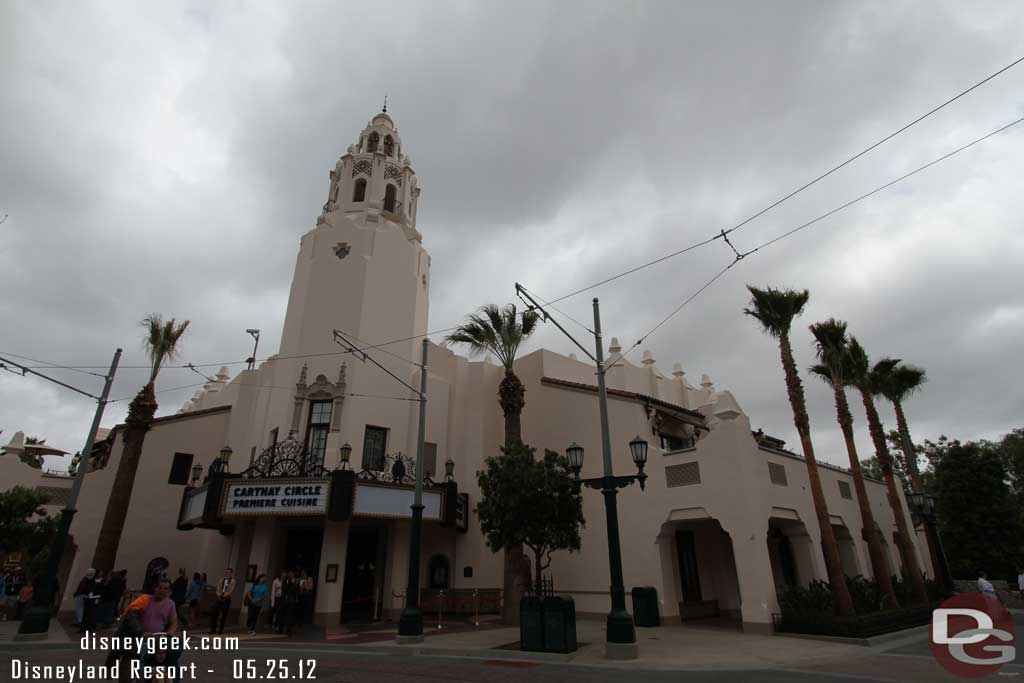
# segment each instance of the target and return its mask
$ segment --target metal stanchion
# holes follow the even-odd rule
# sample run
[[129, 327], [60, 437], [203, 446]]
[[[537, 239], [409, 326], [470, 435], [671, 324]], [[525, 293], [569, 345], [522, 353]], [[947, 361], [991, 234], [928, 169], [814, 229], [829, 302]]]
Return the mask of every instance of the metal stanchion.
[[474, 613], [474, 626], [479, 627], [479, 608], [478, 589], [473, 589]]
[[437, 629], [440, 630], [442, 629], [442, 614], [443, 610], [444, 590], [438, 590], [438, 618]]

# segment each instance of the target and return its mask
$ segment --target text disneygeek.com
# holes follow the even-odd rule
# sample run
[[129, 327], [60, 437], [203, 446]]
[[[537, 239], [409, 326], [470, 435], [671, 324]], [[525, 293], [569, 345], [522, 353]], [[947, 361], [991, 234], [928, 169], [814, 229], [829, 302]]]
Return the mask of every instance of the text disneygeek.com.
[[[9, 680], [56, 681], [70, 683], [92, 680], [104, 681], [113, 680], [200, 680], [202, 674], [220, 673], [212, 669], [198, 667], [194, 661], [188, 661], [188, 653], [196, 651], [238, 651], [239, 638], [223, 637], [193, 636], [184, 632], [176, 635], [160, 634], [139, 637], [99, 636], [90, 633], [80, 639], [81, 650], [107, 653], [104, 664], [87, 664], [81, 660], [72, 664], [36, 664], [16, 658], [11, 660]], [[312, 659], [233, 659], [220, 665], [231, 670], [222, 672], [235, 680], [270, 679], [308, 680], [316, 678], [316, 661]]]

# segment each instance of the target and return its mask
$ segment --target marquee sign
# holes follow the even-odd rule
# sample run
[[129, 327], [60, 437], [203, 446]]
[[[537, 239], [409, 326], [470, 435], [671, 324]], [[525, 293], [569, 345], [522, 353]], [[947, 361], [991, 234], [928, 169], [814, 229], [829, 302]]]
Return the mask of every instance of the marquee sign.
[[225, 519], [239, 517], [296, 515], [323, 515], [327, 512], [331, 486], [331, 479], [326, 478], [270, 478], [227, 482], [223, 498], [222, 514]]
[[[370, 485], [359, 482], [356, 487], [352, 515], [359, 517], [388, 518], [396, 519], [411, 518], [411, 507], [414, 501], [414, 491], [410, 488], [404, 488]], [[435, 490], [424, 490], [422, 494], [423, 512], [423, 520], [441, 521], [443, 510], [443, 493]]]

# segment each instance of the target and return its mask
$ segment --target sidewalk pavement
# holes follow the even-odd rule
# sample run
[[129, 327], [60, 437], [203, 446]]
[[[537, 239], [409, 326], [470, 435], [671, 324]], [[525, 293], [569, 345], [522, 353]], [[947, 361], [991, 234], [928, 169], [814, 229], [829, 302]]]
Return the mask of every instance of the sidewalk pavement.
[[605, 620], [582, 619], [577, 621], [578, 651], [569, 654], [525, 652], [518, 650], [519, 627], [485, 627], [425, 633], [424, 642], [414, 645], [399, 645], [394, 642], [395, 626], [373, 633], [382, 639], [375, 642], [346, 641], [329, 637], [331, 650], [366, 654], [370, 653], [462, 657], [487, 660], [512, 660], [569, 663], [579, 665], [629, 669], [634, 668], [675, 670], [686, 669], [737, 669], [791, 667], [832, 658], [864, 655], [868, 649], [858, 645], [750, 634], [712, 626], [670, 625], [654, 628], [637, 628], [639, 660], [616, 661], [605, 659]]
[[[325, 640], [293, 639], [266, 632], [251, 636], [230, 628], [225, 636], [238, 637], [244, 646], [281, 651], [294, 647], [343, 653], [454, 657], [493, 661], [548, 662], [619, 669], [690, 670], [780, 668], [796, 668], [822, 663], [835, 658], [852, 658], [870, 655], [876, 648], [855, 644], [800, 638], [749, 634], [710, 624], [669, 624], [655, 628], [637, 628], [638, 660], [618, 661], [605, 659], [605, 623], [603, 619], [578, 619], [577, 624], [578, 651], [569, 654], [526, 652], [518, 650], [519, 629], [487, 621], [477, 626], [459, 622], [447, 623], [441, 630], [426, 623], [424, 642], [413, 645], [398, 645], [395, 641], [396, 624], [377, 624], [364, 627], [335, 627], [328, 629]], [[0, 622], [0, 649], [45, 649], [78, 644], [76, 637], [54, 619], [48, 641], [14, 641], [18, 622]]]

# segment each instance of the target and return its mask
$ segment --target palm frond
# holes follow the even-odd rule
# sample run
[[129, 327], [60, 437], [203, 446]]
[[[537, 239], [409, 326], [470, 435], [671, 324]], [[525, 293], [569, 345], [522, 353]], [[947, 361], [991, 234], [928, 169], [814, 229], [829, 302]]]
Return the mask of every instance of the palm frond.
[[789, 332], [793, 319], [801, 314], [809, 299], [809, 290], [776, 289], [771, 287], [764, 289], [746, 285], [752, 296], [750, 308], [744, 308], [744, 313], [753, 317], [760, 323], [763, 331], [774, 337], [779, 337]]
[[870, 367], [869, 358], [864, 348], [855, 336], [850, 335], [847, 349], [848, 351], [850, 382], [860, 388], [870, 391]]
[[539, 317], [534, 311], [518, 312], [515, 304], [508, 304], [503, 307], [492, 304], [487, 304], [474, 313], [467, 316], [467, 321], [445, 338], [446, 342], [461, 344], [466, 347], [472, 358], [488, 352], [494, 354], [501, 365], [507, 369], [511, 369], [521, 344], [535, 331]]
[[151, 364], [150, 382], [154, 382], [163, 364], [167, 361], [174, 360], [177, 356], [178, 346], [190, 323], [188, 319], [179, 324], [174, 318], [164, 321], [162, 315], [154, 312], [142, 320], [141, 324], [146, 330], [144, 345]]

